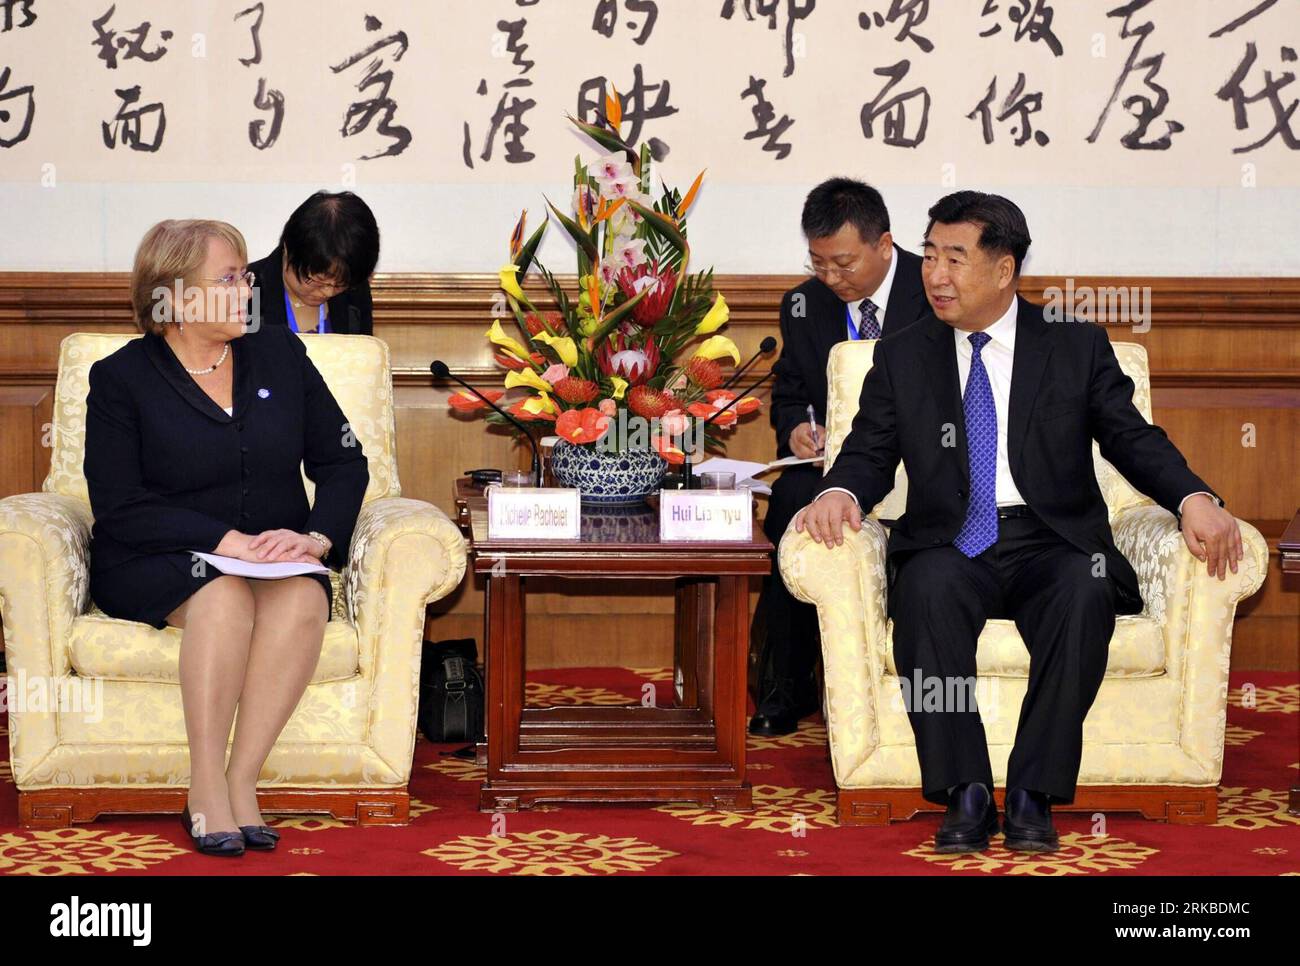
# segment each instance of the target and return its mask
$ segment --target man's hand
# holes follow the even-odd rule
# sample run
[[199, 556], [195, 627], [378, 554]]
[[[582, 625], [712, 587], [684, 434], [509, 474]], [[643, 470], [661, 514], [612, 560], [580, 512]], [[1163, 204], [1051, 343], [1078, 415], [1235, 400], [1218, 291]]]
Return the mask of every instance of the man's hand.
[[826, 432], [825, 427], [818, 425], [815, 437], [811, 424], [803, 421], [793, 429], [789, 438], [789, 445], [794, 455], [800, 459], [810, 459], [822, 454], [826, 440]]
[[1225, 579], [1227, 570], [1238, 573], [1238, 562], [1243, 558], [1244, 552], [1238, 523], [1234, 517], [1203, 493], [1187, 497], [1182, 510], [1182, 530], [1186, 544], [1193, 555], [1207, 564], [1207, 573], [1221, 580]]
[[828, 491], [801, 510], [795, 517], [795, 527], [798, 532], [807, 531], [814, 541], [837, 547], [843, 543], [843, 525], [846, 521], [854, 531], [860, 531], [862, 527], [860, 510], [856, 502], [846, 492]]

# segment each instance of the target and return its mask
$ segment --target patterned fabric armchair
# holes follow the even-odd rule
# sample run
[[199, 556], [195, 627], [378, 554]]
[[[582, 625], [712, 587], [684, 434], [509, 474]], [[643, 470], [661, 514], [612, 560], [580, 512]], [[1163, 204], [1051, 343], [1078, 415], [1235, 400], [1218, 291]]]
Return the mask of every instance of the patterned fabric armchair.
[[[1146, 608], [1140, 615], [1118, 617], [1103, 684], [1085, 722], [1082, 762], [1073, 810], [1129, 810], [1179, 823], [1212, 823], [1216, 816], [1216, 787], [1222, 772], [1232, 626], [1236, 604], [1262, 586], [1267, 564], [1266, 542], [1254, 527], [1241, 522], [1245, 555], [1236, 573], [1219, 582], [1188, 552], [1173, 516], [1133, 489], [1093, 446], [1095, 471], [1110, 513], [1116, 544], [1136, 569]], [[893, 658], [892, 625], [886, 614], [886, 529], [877, 521], [897, 519], [904, 512], [907, 482], [900, 464], [895, 488], [873, 511], [858, 534], [846, 528], [844, 545], [833, 551], [789, 527], [779, 546], [779, 567], [794, 596], [817, 606], [825, 672], [825, 712], [842, 824], [883, 824], [938, 807], [921, 798], [919, 765]], [[989, 620], [977, 643], [977, 689], [996, 784], [1002, 784], [1028, 679], [1029, 656], [1012, 620]], [[844, 342], [833, 348], [828, 365], [827, 468], [833, 463], [855, 417], [862, 383], [872, 361], [874, 342]], [[1136, 383], [1135, 403], [1150, 422], [1150, 382], [1145, 350], [1137, 344], [1114, 344], [1122, 370]]]
[[[105, 813], [182, 811], [189, 776], [189, 760], [178, 676], [181, 630], [107, 618], [88, 598], [88, 547], [92, 518], [82, 466], [89, 367], [129, 340], [119, 335], [73, 334], [61, 346], [54, 413], [52, 464], [42, 492], [0, 499], [0, 612], [6, 636], [11, 761], [23, 826], [61, 826]], [[370, 479], [343, 575], [334, 574], [334, 607], [315, 674], [264, 766], [259, 793], [263, 810], [322, 812], [368, 824], [405, 824], [409, 819], [407, 790], [416, 735], [419, 670], [426, 605], [449, 594], [463, 578], [467, 555], [462, 535], [440, 510], [425, 502], [400, 498], [388, 348], [372, 336], [307, 335], [307, 352], [332, 390], [368, 456]]]

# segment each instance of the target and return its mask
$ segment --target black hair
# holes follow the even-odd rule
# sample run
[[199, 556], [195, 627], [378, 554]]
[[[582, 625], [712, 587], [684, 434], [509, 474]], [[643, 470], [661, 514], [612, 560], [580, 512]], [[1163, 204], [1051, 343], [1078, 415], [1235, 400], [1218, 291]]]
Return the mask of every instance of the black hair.
[[337, 275], [345, 289], [364, 282], [372, 275], [378, 259], [380, 242], [378, 226], [372, 211], [359, 196], [347, 191], [332, 194], [319, 190], [303, 202], [293, 213], [285, 224], [280, 241], [289, 265], [299, 277]]
[[1015, 275], [1019, 277], [1031, 240], [1024, 213], [1015, 203], [1002, 196], [970, 190], [954, 192], [942, 198], [928, 210], [930, 220], [925, 233], [927, 238], [935, 223], [945, 224], [970, 223], [980, 225], [979, 247], [987, 252], [998, 255], [1012, 255], [1015, 263]]
[[853, 224], [864, 241], [873, 244], [890, 228], [889, 214], [880, 192], [866, 183], [845, 177], [834, 177], [816, 186], [808, 195], [803, 208], [801, 222], [804, 234], [809, 240], [827, 237], [836, 233], [846, 224]]

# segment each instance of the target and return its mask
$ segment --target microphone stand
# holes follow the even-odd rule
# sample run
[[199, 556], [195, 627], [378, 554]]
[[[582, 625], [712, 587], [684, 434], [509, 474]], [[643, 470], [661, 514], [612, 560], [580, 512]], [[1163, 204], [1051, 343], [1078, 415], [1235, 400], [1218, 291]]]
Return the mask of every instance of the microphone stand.
[[535, 487], [542, 487], [542, 472], [539, 448], [531, 432], [516, 418], [495, 403], [474, 387], [450, 371], [449, 367], [442, 360], [436, 360], [430, 364], [431, 374], [438, 379], [450, 379], [462, 386], [515, 426], [529, 442], [532, 452], [532, 462], [531, 471]]

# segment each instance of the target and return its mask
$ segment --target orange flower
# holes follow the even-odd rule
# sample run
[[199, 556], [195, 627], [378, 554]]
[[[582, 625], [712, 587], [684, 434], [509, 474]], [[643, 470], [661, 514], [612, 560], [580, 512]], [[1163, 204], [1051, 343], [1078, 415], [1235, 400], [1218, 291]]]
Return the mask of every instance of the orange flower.
[[593, 443], [599, 440], [606, 433], [611, 419], [595, 408], [585, 408], [568, 410], [560, 415], [556, 422], [556, 434], [572, 443], [580, 444]]
[[722, 385], [724, 378], [720, 364], [716, 361], [699, 357], [690, 359], [686, 367], [686, 373], [689, 379], [696, 385], [705, 390], [715, 390]]
[[571, 405], [584, 405], [593, 401], [599, 393], [599, 387], [593, 381], [566, 376], [554, 383], [554, 394], [563, 401]]
[[660, 417], [666, 414], [673, 404], [671, 398], [661, 391], [643, 385], [634, 387], [628, 393], [628, 408], [637, 415], [648, 419]]
[[524, 321], [530, 335], [535, 336], [544, 331], [543, 318], [545, 319], [545, 325], [549, 327], [551, 332], [557, 335], [563, 335], [566, 331], [564, 316], [559, 312], [552, 311], [540, 314], [536, 313], [526, 313]]
[[723, 410], [718, 406], [703, 402], [697, 402], [687, 407], [687, 411], [692, 415], [702, 419], [707, 419], [716, 416], [711, 425], [723, 427], [736, 422], [737, 416], [734, 408]]
[[507, 411], [521, 421], [555, 421], [557, 417], [555, 413], [551, 412], [541, 411], [537, 413], [533, 413], [523, 409], [523, 404], [529, 400], [522, 399], [515, 402]]
[[683, 450], [673, 444], [671, 438], [665, 437], [655, 437], [652, 443], [657, 453], [670, 465], [680, 465], [684, 463], [685, 454]]
[[[493, 358], [498, 364], [508, 369], [519, 371], [529, 368], [527, 364], [520, 360], [503, 353], [496, 353]], [[547, 365], [547, 360], [539, 353], [533, 353], [529, 355], [533, 362], [540, 366]]]
[[[468, 413], [488, 408], [487, 404], [481, 399], [464, 390], [460, 390], [449, 397], [448, 402], [452, 409], [462, 413]], [[504, 395], [504, 391], [492, 390], [482, 390], [482, 394], [495, 403]]]

